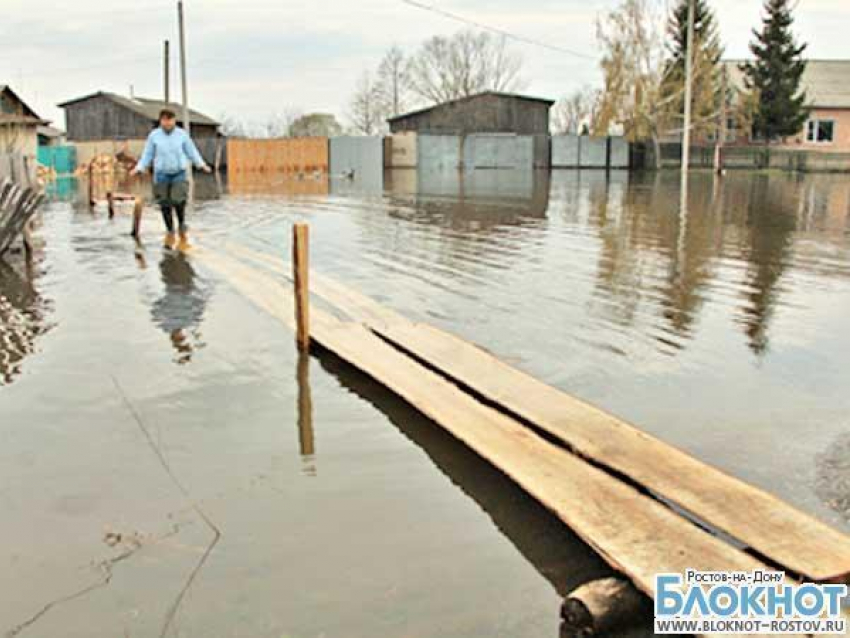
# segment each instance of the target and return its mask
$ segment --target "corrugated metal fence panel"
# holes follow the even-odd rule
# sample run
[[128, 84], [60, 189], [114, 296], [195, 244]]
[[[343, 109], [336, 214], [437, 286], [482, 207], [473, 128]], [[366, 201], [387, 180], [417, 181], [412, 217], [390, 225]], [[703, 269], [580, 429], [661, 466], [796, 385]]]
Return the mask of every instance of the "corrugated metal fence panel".
[[67, 146], [40, 146], [38, 149], [38, 161], [41, 165], [54, 169], [58, 175], [72, 174], [76, 168], [76, 148], [69, 145]]
[[383, 142], [382, 137], [350, 136], [330, 138], [330, 172], [335, 175], [350, 171], [361, 172], [383, 170]]
[[475, 134], [466, 136], [464, 143], [464, 150], [463, 165], [468, 168], [531, 168], [534, 164], [534, 139], [530, 136], [525, 136], [490, 134]]
[[460, 136], [446, 135], [433, 135], [419, 134], [417, 141], [417, 148], [418, 164], [420, 168], [425, 170], [438, 169], [456, 169], [461, 167], [461, 148], [462, 144]]
[[339, 193], [352, 191], [361, 192], [381, 192], [383, 188], [384, 161], [383, 156], [383, 138], [379, 137], [353, 136], [343, 136], [330, 139], [330, 163], [331, 185], [332, 192]]
[[610, 168], [615, 169], [625, 169], [629, 167], [629, 145], [626, 139], [622, 137], [609, 137], [610, 149]]
[[324, 137], [304, 137], [306, 138], [253, 139], [229, 138], [227, 142], [228, 175], [244, 172], [281, 173], [327, 172], [329, 165], [328, 139]]
[[550, 168], [551, 164], [551, 156], [550, 139], [549, 135], [538, 134], [533, 136], [534, 160], [534, 166], [537, 168]]
[[552, 167], [563, 168], [574, 168], [579, 166], [580, 156], [580, 138], [576, 135], [559, 135], [551, 137], [552, 159]]

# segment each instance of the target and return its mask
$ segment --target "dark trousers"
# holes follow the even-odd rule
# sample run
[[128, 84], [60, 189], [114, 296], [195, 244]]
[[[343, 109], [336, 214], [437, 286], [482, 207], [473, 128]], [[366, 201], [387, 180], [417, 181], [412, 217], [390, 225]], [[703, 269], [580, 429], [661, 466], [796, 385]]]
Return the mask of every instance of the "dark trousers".
[[174, 215], [176, 214], [179, 229], [182, 233], [186, 230], [185, 219], [185, 202], [173, 204], [173, 206], [169, 204], [161, 204], [160, 206], [165, 226], [169, 233], [174, 233]]
[[176, 214], [179, 229], [182, 233], [186, 230], [185, 219], [185, 212], [188, 189], [185, 170], [175, 174], [155, 173], [153, 186], [154, 196], [160, 206], [165, 225], [169, 233], [174, 233], [174, 214]]

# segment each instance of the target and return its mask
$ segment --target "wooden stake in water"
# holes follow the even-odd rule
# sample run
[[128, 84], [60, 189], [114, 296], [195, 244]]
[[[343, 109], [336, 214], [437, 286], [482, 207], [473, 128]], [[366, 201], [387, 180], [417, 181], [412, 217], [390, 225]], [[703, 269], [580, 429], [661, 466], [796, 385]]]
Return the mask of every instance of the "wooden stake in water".
[[137, 239], [140, 237], [140, 227], [144, 206], [144, 201], [142, 197], [134, 198], [133, 222], [132, 227], [131, 236]]
[[293, 270], [295, 306], [296, 334], [296, 339], [299, 350], [306, 353], [309, 349], [309, 299], [308, 276], [308, 258], [309, 228], [307, 224], [298, 223], [293, 226], [292, 248], [293, 254]]

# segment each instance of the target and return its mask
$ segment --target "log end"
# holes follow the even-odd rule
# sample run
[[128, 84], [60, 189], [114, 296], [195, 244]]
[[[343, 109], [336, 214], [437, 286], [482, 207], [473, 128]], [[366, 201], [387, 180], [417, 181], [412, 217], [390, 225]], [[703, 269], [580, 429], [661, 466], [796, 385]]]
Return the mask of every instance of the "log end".
[[586, 583], [577, 588], [566, 597], [561, 606], [561, 636], [587, 637], [602, 634], [633, 624], [637, 618], [642, 617], [647, 600], [629, 581], [620, 578], [612, 577], [597, 580]]

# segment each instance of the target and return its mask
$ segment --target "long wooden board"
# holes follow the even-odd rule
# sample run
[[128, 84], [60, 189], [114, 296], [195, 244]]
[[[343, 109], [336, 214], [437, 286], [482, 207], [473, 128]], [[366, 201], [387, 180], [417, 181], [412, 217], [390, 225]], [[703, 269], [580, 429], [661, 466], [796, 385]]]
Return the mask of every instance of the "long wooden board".
[[[661, 503], [566, 450], [548, 442], [517, 421], [475, 400], [455, 385], [402, 353], [359, 324], [342, 322], [314, 308], [311, 335], [315, 341], [392, 390], [512, 478], [530, 494], [558, 516], [615, 568], [629, 576], [639, 589], [653, 596], [655, 574], [661, 572], [684, 572], [687, 568], [743, 570], [766, 569], [765, 564], [705, 531]], [[198, 254], [204, 263], [226, 277], [245, 297], [292, 327], [293, 307], [290, 291], [272, 278], [228, 258], [205, 251]]]
[[[746, 545], [792, 573], [813, 581], [846, 581], [850, 575], [850, 537], [806, 514], [767, 492], [729, 475], [597, 408], [562, 392], [501, 361], [481, 348], [431, 325], [414, 323], [363, 295], [312, 272], [311, 291], [344, 311], [352, 318], [363, 322], [377, 333], [508, 411], [528, 421], [562, 441], [570, 450], [602, 466], [622, 474]], [[281, 261], [245, 249], [233, 249], [243, 255], [279, 268]]]

